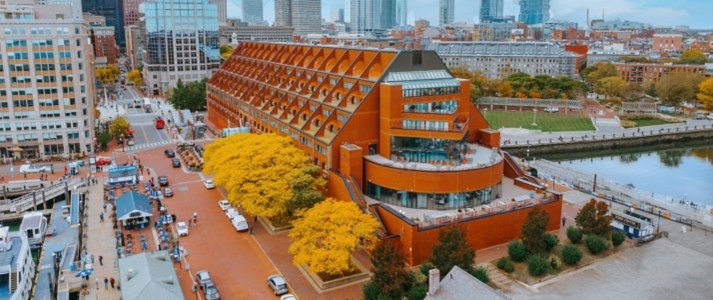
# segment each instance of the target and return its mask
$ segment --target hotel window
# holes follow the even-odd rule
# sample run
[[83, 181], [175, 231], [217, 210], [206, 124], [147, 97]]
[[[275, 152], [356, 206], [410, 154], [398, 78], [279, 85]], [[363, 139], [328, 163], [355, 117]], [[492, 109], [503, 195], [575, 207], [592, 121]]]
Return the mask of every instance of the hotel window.
[[360, 85], [360, 91], [364, 93], [368, 93], [370, 91], [371, 87], [367, 85]]

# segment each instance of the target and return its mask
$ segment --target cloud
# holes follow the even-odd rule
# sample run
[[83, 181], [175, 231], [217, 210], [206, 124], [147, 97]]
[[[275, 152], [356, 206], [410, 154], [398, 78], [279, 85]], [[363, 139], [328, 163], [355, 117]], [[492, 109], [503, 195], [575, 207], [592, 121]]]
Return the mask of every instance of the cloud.
[[627, 0], [602, 0], [585, 2], [566, 0], [551, 0], [551, 6], [556, 19], [574, 21], [578, 22], [583, 26], [586, 21], [586, 10], [590, 9], [590, 20], [595, 19], [600, 19], [603, 11], [605, 20], [612, 20], [618, 18], [624, 20], [636, 21], [656, 25], [675, 25], [680, 23], [688, 18], [688, 12], [679, 6], [678, 8], [662, 6], [658, 4], [665, 4], [672, 7], [672, 2], [662, 3], [653, 3], [657, 1]]

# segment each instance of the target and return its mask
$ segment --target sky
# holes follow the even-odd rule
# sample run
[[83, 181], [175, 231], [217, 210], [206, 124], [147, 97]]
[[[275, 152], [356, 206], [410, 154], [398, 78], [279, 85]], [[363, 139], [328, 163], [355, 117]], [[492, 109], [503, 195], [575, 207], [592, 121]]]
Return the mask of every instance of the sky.
[[[603, 9], [606, 20], [617, 19], [642, 22], [656, 26], [668, 26], [687, 25], [694, 29], [713, 29], [713, 19], [708, 16], [713, 10], [713, 0], [601, 0], [589, 1], [567, 0], [551, 0], [551, 16], [555, 19], [577, 22], [581, 28], [586, 22], [586, 10], [590, 9], [590, 19], [601, 19]], [[408, 14], [409, 24], [413, 24], [416, 19], [427, 19], [435, 26], [438, 22], [438, 0], [409, 0]], [[461, 22], [478, 23], [480, 0], [455, 0], [456, 9], [455, 20]], [[332, 13], [340, 8], [346, 8], [345, 17], [349, 22], [349, 0], [322, 0], [322, 17], [328, 21], [332, 20]], [[228, 17], [242, 17], [241, 0], [228, 0]], [[263, 0], [264, 9], [264, 17], [271, 25], [274, 21], [274, 0]], [[518, 0], [504, 0], [504, 15], [517, 15], [519, 11]]]

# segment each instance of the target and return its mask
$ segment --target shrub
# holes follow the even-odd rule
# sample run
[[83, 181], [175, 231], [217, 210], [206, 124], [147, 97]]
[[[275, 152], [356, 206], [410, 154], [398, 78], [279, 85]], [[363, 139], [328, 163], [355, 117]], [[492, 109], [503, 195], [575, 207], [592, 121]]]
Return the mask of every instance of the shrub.
[[472, 275], [479, 280], [484, 283], [488, 283], [490, 280], [487, 272], [487, 268], [480, 266], [481, 267], [477, 267], [473, 272]]
[[381, 294], [378, 288], [373, 282], [369, 282], [363, 286], [362, 291], [365, 300], [374, 300], [378, 299], [379, 295]]
[[551, 268], [550, 262], [546, 259], [540, 255], [530, 255], [527, 260], [528, 269], [528, 273], [533, 276], [540, 276], [545, 274], [549, 272]]
[[626, 239], [626, 235], [621, 231], [617, 230], [613, 233], [612, 238], [612, 242], [614, 246], [618, 246], [622, 244], [625, 240]]
[[429, 263], [425, 262], [421, 264], [419, 268], [420, 272], [427, 277], [429, 276], [429, 271], [435, 267]]
[[503, 258], [499, 259], [496, 265], [498, 269], [504, 269], [505, 266], [508, 261], [505, 257], [501, 257]]
[[559, 242], [559, 238], [555, 235], [551, 234], [547, 234], [545, 238], [546, 249], [548, 252], [552, 250]]
[[583, 237], [581, 232], [579, 228], [573, 226], [569, 226], [567, 229], [567, 236], [571, 243], [576, 244], [580, 243]]
[[553, 254], [551, 254], [548, 259], [549, 262], [552, 269], [556, 269], [560, 267], [562, 263], [560, 259], [557, 255]]
[[632, 121], [622, 120], [620, 120], [621, 126], [624, 128], [632, 128], [636, 127], [636, 122]]
[[516, 262], [520, 262], [524, 261], [527, 257], [527, 252], [524, 245], [519, 241], [513, 241], [508, 244], [508, 254], [510, 258], [511, 259]]
[[503, 270], [508, 273], [510, 273], [514, 272], [515, 268], [514, 263], [512, 261], [508, 260], [505, 265]]
[[563, 249], [562, 253], [562, 257], [564, 262], [569, 265], [573, 265], [578, 263], [583, 258], [583, 254], [581, 250], [576, 246], [572, 245], [566, 245]]
[[588, 235], [585, 240], [586, 247], [587, 247], [590, 252], [591, 253], [595, 255], [600, 253], [607, 249], [608, 245], [608, 240], [603, 237], [596, 235]]
[[427, 296], [428, 288], [426, 284], [421, 284], [423, 285], [418, 285], [412, 289], [408, 292], [409, 296], [408, 298], [411, 299], [423, 299]]

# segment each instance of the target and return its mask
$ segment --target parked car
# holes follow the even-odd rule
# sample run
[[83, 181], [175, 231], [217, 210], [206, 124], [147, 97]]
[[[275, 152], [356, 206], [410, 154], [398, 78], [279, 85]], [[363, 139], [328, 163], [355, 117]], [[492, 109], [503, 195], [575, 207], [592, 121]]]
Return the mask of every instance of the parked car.
[[96, 165], [100, 166], [105, 165], [109, 165], [111, 164], [111, 160], [112, 159], [108, 158], [101, 157], [96, 160]]
[[709, 120], [713, 120], [713, 114], [709, 114], [706, 118]]
[[555, 107], [548, 107], [544, 109], [544, 112], [555, 113], [559, 112], [559, 108]]
[[225, 212], [227, 218], [231, 220], [236, 216], [239, 216], [240, 214], [237, 210], [231, 207], [232, 208], [228, 208]]
[[212, 282], [212, 279], [208, 270], [202, 270], [196, 273], [196, 280], [200, 287], [203, 288], [203, 285], [209, 282]]
[[282, 296], [281, 295], [280, 300], [297, 300], [296, 296], [295, 296], [291, 294], [287, 294]]
[[175, 156], [175, 151], [171, 149], [168, 149], [164, 151], [165, 155], [170, 158], [176, 157]]
[[232, 218], [232, 224], [236, 230], [237, 232], [246, 231], [250, 228], [244, 216], [241, 215], [237, 215]]
[[275, 274], [276, 275], [271, 275], [267, 278], [267, 282], [268, 286], [272, 289], [275, 295], [279, 295], [283, 294], [288, 293], [288, 289], [287, 284], [283, 277], [279, 275]]
[[179, 158], [173, 158], [172, 161], [172, 166], [175, 168], [179, 168], [181, 167], [181, 163]]
[[130, 146], [134, 146], [135, 144], [133, 140], [134, 139], [130, 139], [127, 141], [127, 145]]
[[232, 207], [229, 201], [225, 200], [222, 200], [218, 202], [220, 208], [224, 211]]
[[204, 180], [204, 185], [207, 189], [211, 189], [215, 188], [215, 186], [213, 182], [213, 180], [209, 179], [208, 180]]
[[205, 297], [208, 300], [216, 300], [220, 299], [219, 293], [218, 290], [213, 281], [207, 282], [209, 283], [204, 284], [203, 289]]
[[168, 177], [166, 175], [162, 175], [158, 177], [158, 181], [160, 186], [168, 186], [169, 184]]
[[176, 225], [176, 226], [178, 233], [179, 236], [187, 236], [189, 233], [189, 229], [186, 223], [184, 222], [178, 222]]
[[133, 103], [129, 103], [128, 105], [127, 103], [127, 108], [134, 108], [134, 104]]
[[173, 197], [173, 193], [171, 188], [165, 188], [163, 192], [163, 195], [166, 197]]
[[696, 120], [704, 120], [705, 118], [706, 117], [702, 114], [698, 114], [694, 116], [693, 119]]

